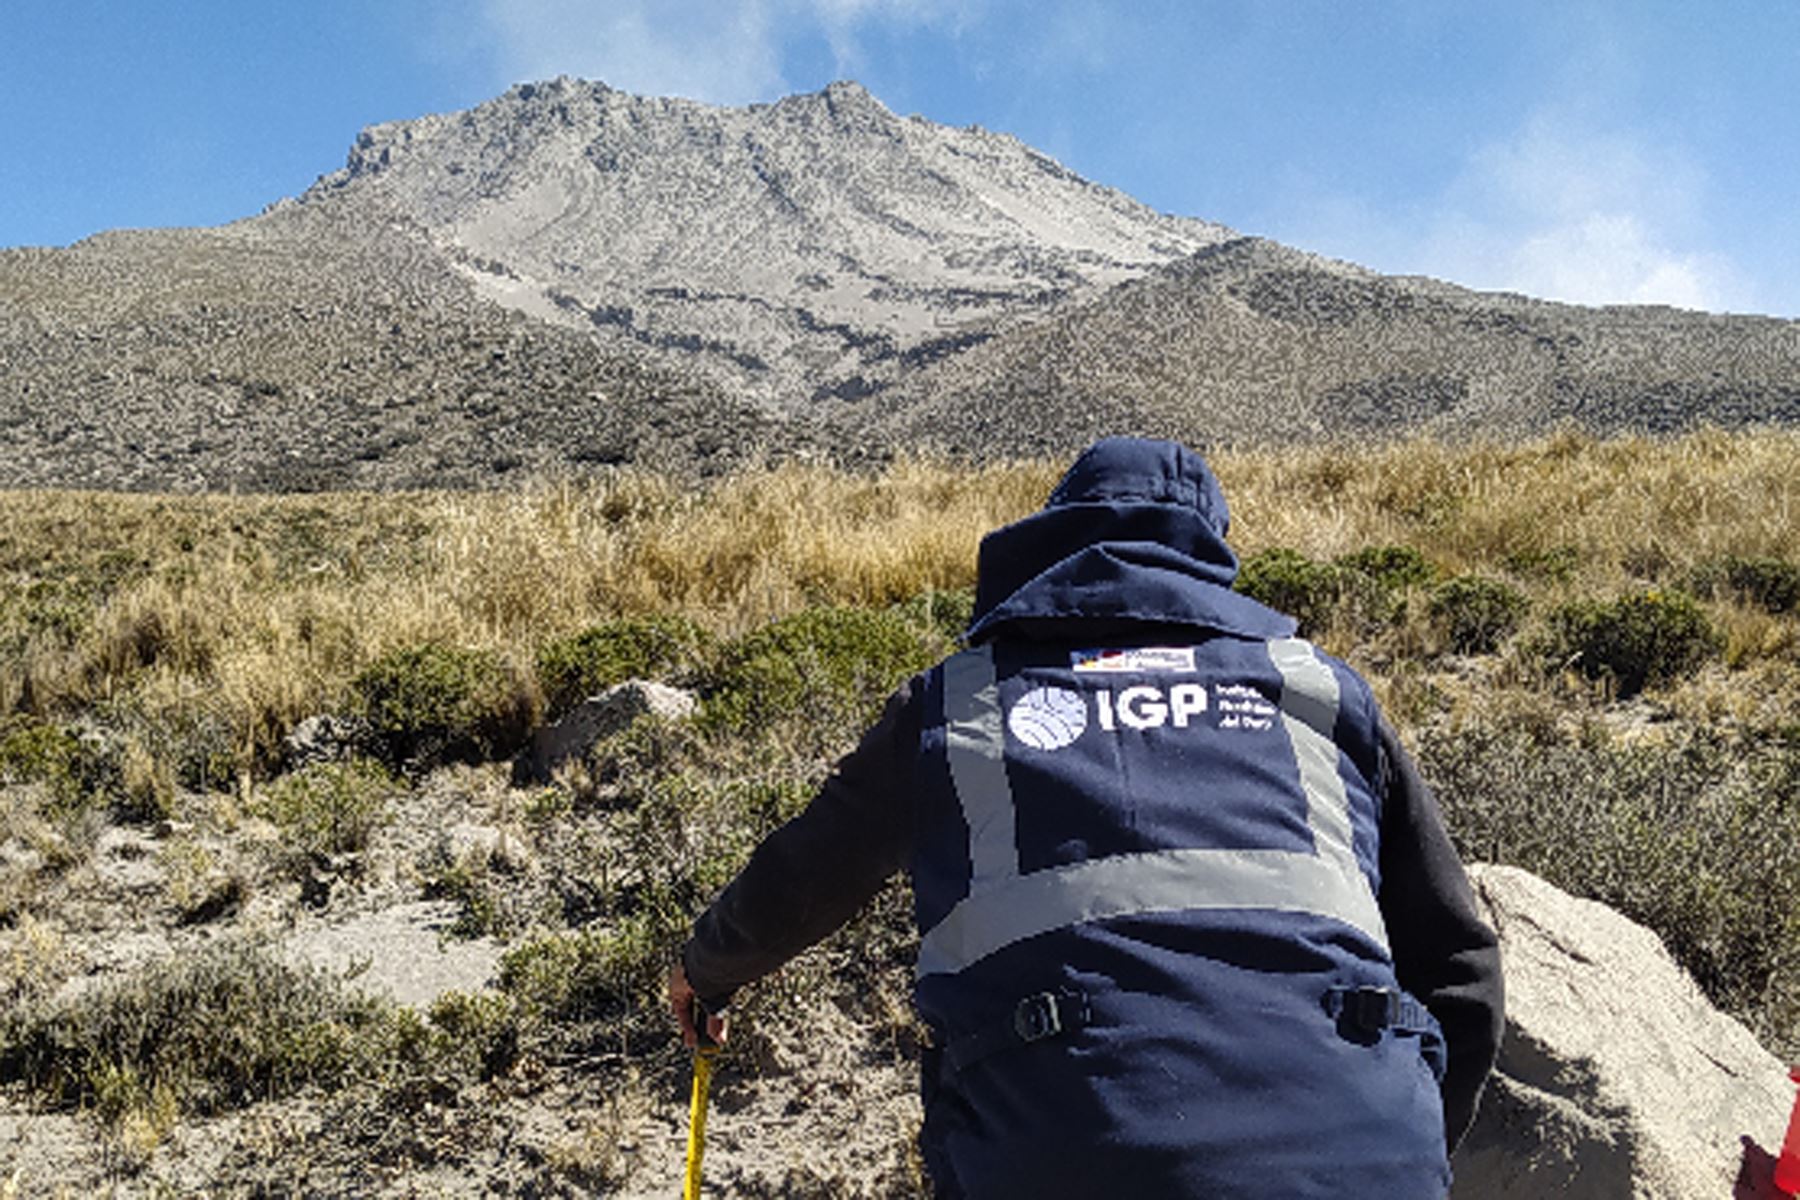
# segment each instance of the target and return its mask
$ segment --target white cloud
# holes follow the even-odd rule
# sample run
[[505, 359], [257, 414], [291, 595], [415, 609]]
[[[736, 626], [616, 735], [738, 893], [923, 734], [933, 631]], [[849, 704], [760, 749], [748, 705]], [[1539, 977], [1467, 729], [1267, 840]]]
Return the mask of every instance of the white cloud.
[[494, 41], [493, 50], [510, 81], [538, 80], [564, 74], [600, 81], [625, 90], [658, 95], [677, 95], [720, 103], [740, 103], [768, 98], [783, 88], [778, 47], [771, 33], [769, 4], [751, 0], [485, 0], [482, 11]]
[[1751, 288], [1727, 259], [1706, 249], [1707, 177], [1687, 156], [1642, 134], [1580, 129], [1542, 111], [1512, 137], [1476, 151], [1463, 174], [1434, 204], [1415, 249], [1423, 271], [1467, 284], [1586, 304], [1646, 303], [1715, 310], [1749, 306]]
[[1584, 126], [1545, 108], [1509, 134], [1471, 152], [1458, 176], [1398, 214], [1360, 196], [1306, 194], [1289, 208], [1295, 215], [1278, 234], [1299, 245], [1384, 270], [1423, 274], [1479, 289], [1502, 290], [1581, 304], [1662, 304], [1715, 311], [1757, 311], [1758, 293], [1746, 274], [1714, 249], [1707, 225], [1709, 179], [1689, 156], [1645, 133]]
[[512, 82], [566, 74], [598, 80], [627, 91], [653, 95], [678, 95], [715, 103], [735, 104], [771, 100], [793, 89], [782, 66], [786, 49], [798, 37], [819, 36], [830, 46], [840, 75], [853, 73], [862, 61], [860, 34], [870, 23], [958, 25], [969, 7], [944, 0], [483, 0], [481, 11], [501, 68]]

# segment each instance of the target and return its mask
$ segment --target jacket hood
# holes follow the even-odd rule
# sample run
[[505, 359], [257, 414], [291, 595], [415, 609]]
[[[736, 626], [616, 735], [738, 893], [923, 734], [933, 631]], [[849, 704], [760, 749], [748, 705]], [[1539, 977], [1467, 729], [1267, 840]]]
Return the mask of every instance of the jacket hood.
[[1174, 441], [1108, 437], [1080, 454], [1038, 513], [986, 535], [980, 546], [976, 604], [966, 638], [979, 642], [1008, 621], [1074, 617], [1185, 624], [1260, 637], [1289, 636], [1294, 622], [1231, 590], [1239, 562], [1224, 540], [1229, 526], [1229, 511], [1217, 479], [1198, 454]]

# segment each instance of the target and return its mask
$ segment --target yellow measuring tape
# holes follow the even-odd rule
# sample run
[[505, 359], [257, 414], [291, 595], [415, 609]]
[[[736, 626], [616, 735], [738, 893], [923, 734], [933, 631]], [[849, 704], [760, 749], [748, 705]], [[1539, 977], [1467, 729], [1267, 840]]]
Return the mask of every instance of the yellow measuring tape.
[[687, 1161], [683, 1200], [699, 1200], [706, 1117], [713, 1060], [717, 1047], [703, 1047], [695, 1050]]

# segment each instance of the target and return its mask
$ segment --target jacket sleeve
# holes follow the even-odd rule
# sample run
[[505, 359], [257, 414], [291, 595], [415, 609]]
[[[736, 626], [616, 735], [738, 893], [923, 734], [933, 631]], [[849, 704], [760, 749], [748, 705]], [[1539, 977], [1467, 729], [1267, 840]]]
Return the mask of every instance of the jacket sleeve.
[[1503, 981], [1496, 933], [1479, 916], [1465, 871], [1446, 830], [1436, 800], [1386, 720], [1380, 722], [1381, 774], [1384, 793], [1380, 840], [1381, 891], [1378, 900], [1387, 927], [1400, 985], [1428, 1007], [1445, 1033], [1448, 1064], [1442, 1088], [1447, 1143], [1452, 1152], [1473, 1121], [1480, 1095], [1497, 1055], [1504, 1022]]
[[697, 921], [681, 957], [687, 978], [708, 1008], [719, 1012], [738, 988], [767, 974], [845, 924], [911, 857], [914, 825], [911, 771], [920, 725], [912, 681], [890, 698], [881, 718], [837, 765], [806, 809], [768, 836], [757, 848], [744, 868]]

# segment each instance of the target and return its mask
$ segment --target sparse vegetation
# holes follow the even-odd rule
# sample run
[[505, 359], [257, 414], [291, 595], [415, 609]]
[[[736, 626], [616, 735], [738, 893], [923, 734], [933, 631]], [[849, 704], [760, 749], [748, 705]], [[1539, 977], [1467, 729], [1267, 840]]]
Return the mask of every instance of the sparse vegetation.
[[[733, 476], [696, 491], [641, 473], [514, 494], [183, 498], [0, 493], [0, 1081], [94, 1116], [138, 1161], [190, 1116], [297, 1094], [328, 1102], [344, 1155], [437, 1154], [424, 1131], [473, 1089], [515, 1095], [596, 1077], [613, 1114], [545, 1149], [543, 1171], [622, 1187], [636, 1168], [628, 1117], [679, 1091], [685, 1060], [671, 1043], [657, 990], [674, 942], [765, 833], [796, 812], [895, 684], [949, 650], [969, 616], [978, 536], [1040, 504], [1063, 463], [965, 469], [909, 462], [867, 478], [790, 465]], [[1562, 437], [1518, 447], [1434, 445], [1214, 456], [1234, 510], [1244, 590], [1287, 610], [1369, 676], [1440, 793], [1454, 836], [1469, 856], [1518, 863], [1652, 925], [1709, 992], [1784, 1055], [1800, 1046], [1800, 905], [1784, 882], [1800, 869], [1800, 611], [1786, 590], [1800, 554], [1800, 436], [1703, 434], [1663, 443]], [[491, 991], [451, 991], [420, 1013], [377, 1001], [235, 938], [229, 916], [280, 901], [339, 916], [384, 888], [455, 902], [440, 935], [496, 937], [506, 948]], [[729, 1064], [739, 1074], [788, 1072], [810, 1032], [794, 1013], [845, 1013], [867, 1045], [901, 1059], [917, 1051], [906, 1000], [910, 943], [906, 889], [896, 885], [845, 931], [739, 1002]], [[548, 783], [509, 789], [504, 763], [537, 720], [630, 675], [684, 685], [702, 697], [698, 721], [640, 720]], [[83, 966], [64, 912], [152, 900], [145, 917], [184, 948], [51, 1000]], [[502, 828], [526, 843], [513, 859], [445, 857], [442, 833], [455, 822]], [[293, 757], [282, 739], [313, 714], [337, 714], [355, 734], [323, 760]], [[241, 1036], [196, 1049], [213, 1031], [203, 1013], [250, 1012]]]
[[357, 852], [365, 849], [374, 830], [386, 819], [396, 783], [376, 762], [354, 760], [314, 764], [276, 779], [260, 794], [252, 808], [276, 824], [289, 851], [300, 856], [326, 856]]

